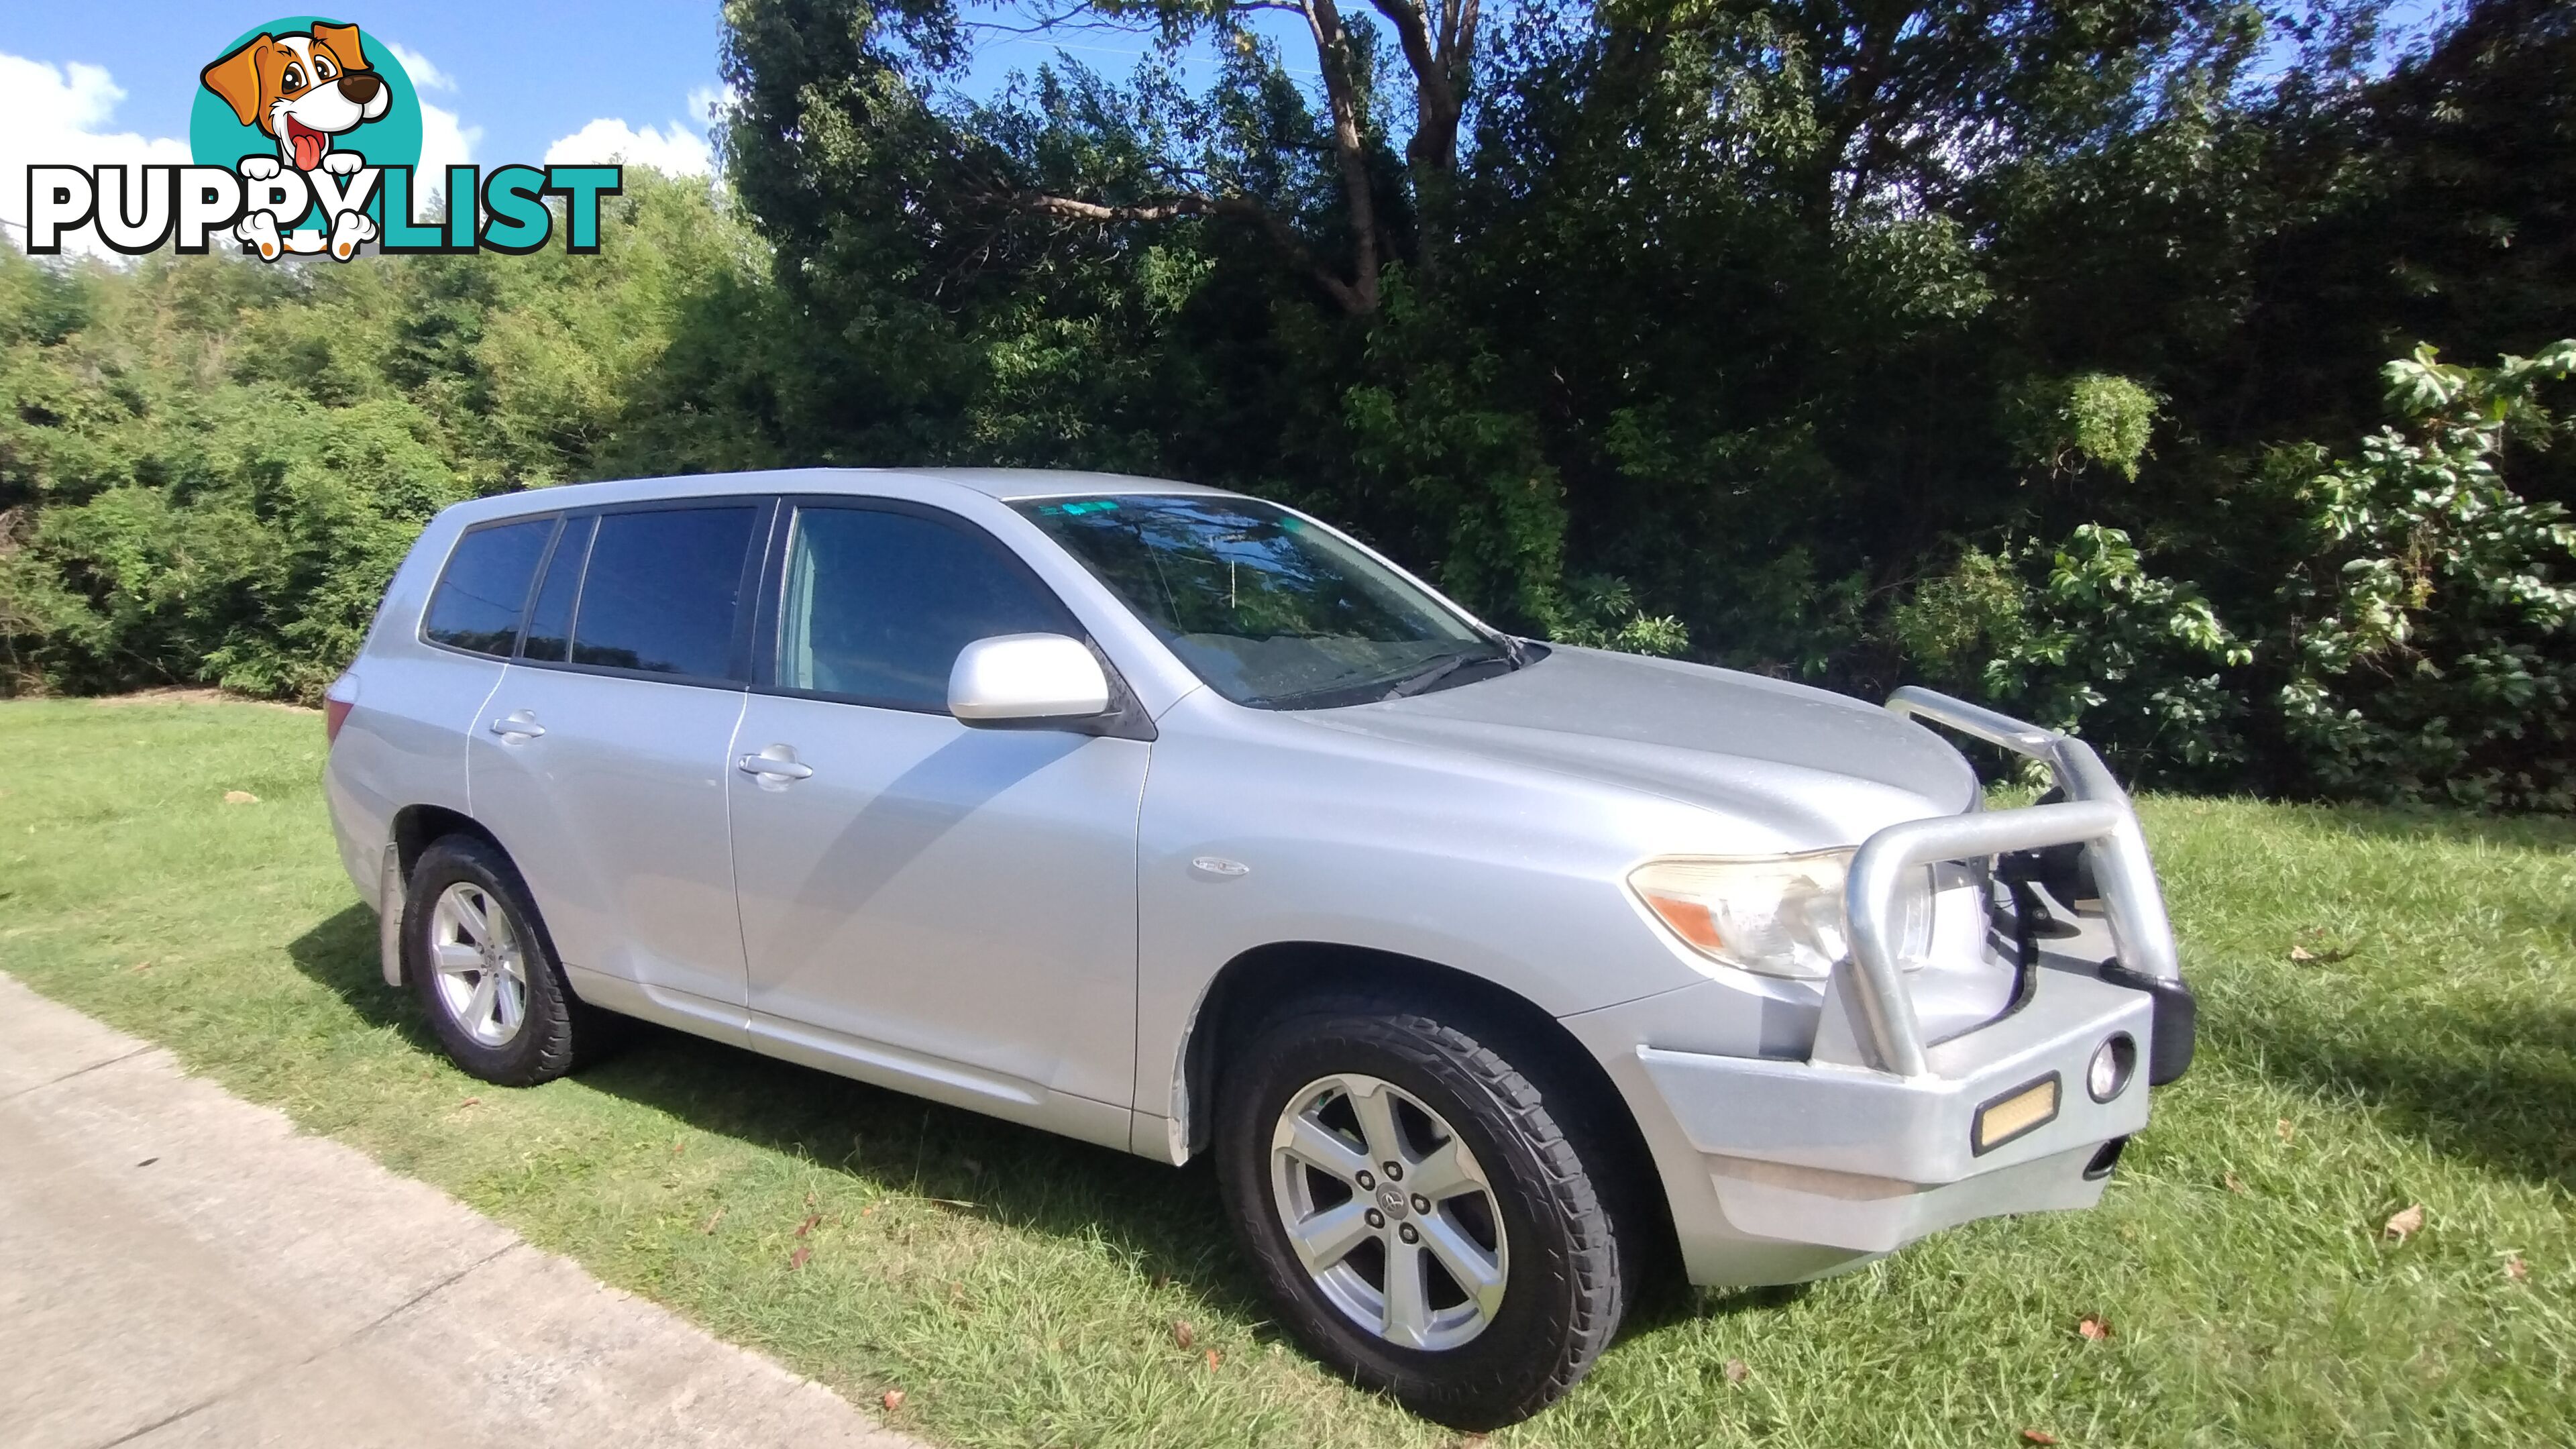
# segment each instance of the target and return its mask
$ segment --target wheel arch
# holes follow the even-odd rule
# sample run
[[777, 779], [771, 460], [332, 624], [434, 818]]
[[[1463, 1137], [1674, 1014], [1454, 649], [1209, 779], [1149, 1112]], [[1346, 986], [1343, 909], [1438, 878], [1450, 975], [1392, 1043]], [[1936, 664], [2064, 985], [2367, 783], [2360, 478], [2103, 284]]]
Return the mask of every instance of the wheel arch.
[[1175, 1103], [1187, 1116], [1176, 1134], [1192, 1156], [1208, 1150], [1213, 1138], [1219, 1066], [1278, 1010], [1300, 999], [1353, 991], [1395, 997], [1444, 1016], [1505, 1051], [1524, 1072], [1539, 1072], [1573, 1097], [1569, 1129], [1603, 1142], [1615, 1159], [1609, 1168], [1626, 1211], [1650, 1223], [1649, 1232], [1670, 1243], [1673, 1227], [1643, 1134], [1623, 1095], [1591, 1051], [1544, 1009], [1500, 984], [1428, 959], [1380, 949], [1317, 941], [1280, 941], [1242, 951], [1216, 973], [1193, 1013], [1179, 1054], [1182, 1079]]
[[[399, 809], [393, 817], [388, 846], [396, 856], [397, 877], [386, 884], [401, 894], [393, 901], [379, 900], [381, 967], [386, 984], [397, 987], [408, 985], [411, 977], [401, 939], [409, 906], [409, 883], [423, 853], [439, 839], [460, 834], [486, 843], [515, 869], [515, 857], [487, 827], [469, 815], [449, 807], [419, 803]], [[539, 933], [547, 931], [533, 897], [525, 905]], [[553, 950], [549, 934], [546, 948]]]
[[403, 807], [393, 818], [391, 841], [406, 881], [429, 845], [449, 834], [464, 834], [480, 839], [513, 860], [509, 851], [489, 829], [469, 815], [449, 807], [422, 804]]

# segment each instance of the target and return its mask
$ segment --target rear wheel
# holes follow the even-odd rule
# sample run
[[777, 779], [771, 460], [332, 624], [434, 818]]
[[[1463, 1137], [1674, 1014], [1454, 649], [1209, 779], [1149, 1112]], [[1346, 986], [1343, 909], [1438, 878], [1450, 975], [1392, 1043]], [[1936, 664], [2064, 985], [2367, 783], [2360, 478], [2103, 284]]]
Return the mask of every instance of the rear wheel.
[[1269, 1023], [1225, 1080], [1220, 1109], [1220, 1177], [1235, 1228], [1299, 1338], [1320, 1358], [1426, 1416], [1465, 1429], [1495, 1428], [1537, 1412], [1581, 1379], [1616, 1330], [1624, 1304], [1619, 1235], [1594, 1181], [1611, 1164], [1589, 1160], [1560, 1124], [1572, 1114], [1527, 1072], [1471, 1032], [1395, 1002], [1351, 1000], [1294, 1009]]
[[604, 1047], [608, 1024], [571, 995], [522, 882], [506, 855], [484, 839], [452, 834], [426, 847], [413, 869], [404, 922], [405, 968], [445, 1051], [466, 1072], [497, 1085], [534, 1086], [562, 1075]]

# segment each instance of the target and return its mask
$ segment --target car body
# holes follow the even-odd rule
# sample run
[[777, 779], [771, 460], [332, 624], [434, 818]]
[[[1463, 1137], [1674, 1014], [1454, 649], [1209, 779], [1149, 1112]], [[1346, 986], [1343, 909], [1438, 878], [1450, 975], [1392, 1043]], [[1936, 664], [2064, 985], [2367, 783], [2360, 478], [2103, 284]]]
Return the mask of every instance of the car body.
[[[445, 832], [469, 832], [507, 856], [578, 1002], [1176, 1165], [1210, 1148], [1241, 1018], [1309, 988], [1392, 982], [1471, 1003], [1588, 1100], [1636, 1163], [1694, 1283], [1779, 1284], [1839, 1271], [1975, 1216], [2092, 1204], [2123, 1141], [2147, 1122], [2149, 1087], [2188, 1061], [2191, 1006], [2128, 801], [2081, 743], [1918, 690], [1882, 707], [1792, 683], [1679, 662], [1505, 639], [1316, 519], [1193, 485], [1073, 472], [800, 470], [562, 486], [473, 501], [440, 513], [395, 576], [359, 659], [335, 687], [327, 795], [345, 867], [384, 918], [388, 983], [423, 971], [401, 937], [421, 851]], [[1214, 686], [1278, 651], [1155, 628], [1070, 539], [1091, 510], [1126, 510], [1119, 525], [1160, 516], [1233, 518], [1205, 565], [1237, 534], [1380, 566], [1458, 621], [1406, 693], [1282, 708]], [[1061, 608], [1061, 625], [960, 650], [945, 709], [894, 706], [790, 658], [820, 578], [786, 540], [829, 537], [857, 508], [969, 535]], [[616, 607], [609, 538], [674, 532], [686, 510], [748, 540], [723, 647], [705, 624], [700, 675], [550, 634], [554, 593], [582, 589], [581, 618]], [[507, 548], [561, 554], [577, 534], [592, 550], [587, 585], [529, 572], [516, 626], [428, 638], [423, 622], [462, 539], [519, 524]], [[1766, 930], [1775, 889], [1821, 934], [1803, 975], [1715, 960], [1697, 934], [1711, 910]], [[1969, 761], [1916, 714], [2041, 761], [2069, 799], [1990, 811]], [[977, 720], [978, 669], [1007, 688], [1051, 668], [1065, 704]]]

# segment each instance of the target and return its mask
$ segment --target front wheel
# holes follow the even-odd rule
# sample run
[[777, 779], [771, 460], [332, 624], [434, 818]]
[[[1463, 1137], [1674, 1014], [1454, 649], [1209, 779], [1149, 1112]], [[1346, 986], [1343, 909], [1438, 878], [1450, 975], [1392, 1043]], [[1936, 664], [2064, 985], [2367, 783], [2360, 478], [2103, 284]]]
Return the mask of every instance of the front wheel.
[[1498, 1427], [1536, 1413], [1580, 1380], [1616, 1331], [1624, 1303], [1619, 1236], [1595, 1182], [1610, 1164], [1591, 1160], [1559, 1123], [1575, 1115], [1514, 1063], [1467, 1031], [1394, 1003], [1353, 1001], [1296, 1009], [1268, 1024], [1227, 1077], [1220, 1109], [1219, 1176], [1234, 1227], [1296, 1334], [1318, 1357], [1423, 1415], [1464, 1430]]

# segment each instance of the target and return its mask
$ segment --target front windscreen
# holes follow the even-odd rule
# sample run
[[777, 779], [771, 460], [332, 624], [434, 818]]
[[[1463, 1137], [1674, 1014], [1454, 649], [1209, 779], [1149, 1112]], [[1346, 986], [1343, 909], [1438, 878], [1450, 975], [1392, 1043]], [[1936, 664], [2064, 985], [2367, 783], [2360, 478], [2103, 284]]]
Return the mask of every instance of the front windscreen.
[[1268, 708], [1307, 708], [1360, 703], [1468, 681], [1514, 664], [1508, 648], [1348, 542], [1274, 505], [1244, 498], [1188, 495], [1119, 495], [1025, 501], [1016, 505], [1123, 600], [1208, 685], [1236, 703]]

